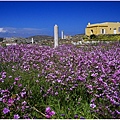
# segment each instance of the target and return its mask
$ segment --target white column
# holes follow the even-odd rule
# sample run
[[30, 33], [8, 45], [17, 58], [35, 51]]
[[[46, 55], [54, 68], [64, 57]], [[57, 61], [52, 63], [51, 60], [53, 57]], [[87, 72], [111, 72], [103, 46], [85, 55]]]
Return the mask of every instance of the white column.
[[55, 49], [58, 45], [58, 26], [56, 24], [54, 27], [54, 47]]
[[64, 39], [66, 39], [66, 35], [64, 35]]
[[32, 39], [32, 45], [34, 42], [33, 37]]
[[61, 38], [64, 39], [64, 31], [62, 31], [61, 34]]

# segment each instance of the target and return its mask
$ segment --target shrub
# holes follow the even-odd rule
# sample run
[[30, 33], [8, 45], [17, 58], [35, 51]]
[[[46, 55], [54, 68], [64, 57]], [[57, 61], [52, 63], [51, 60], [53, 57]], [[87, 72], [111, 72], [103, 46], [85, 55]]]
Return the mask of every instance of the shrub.
[[90, 39], [95, 39], [96, 37], [95, 33], [94, 35], [93, 33], [91, 36], [90, 34]]

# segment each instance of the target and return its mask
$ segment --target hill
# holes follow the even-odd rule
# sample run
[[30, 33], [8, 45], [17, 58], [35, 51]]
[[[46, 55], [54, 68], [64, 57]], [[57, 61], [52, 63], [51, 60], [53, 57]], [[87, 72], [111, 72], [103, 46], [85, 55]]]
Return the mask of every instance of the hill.
[[31, 36], [26, 39], [32, 39], [33, 37], [34, 41], [38, 42], [42, 40], [53, 40], [54, 38], [54, 37], [46, 35], [34, 35], [36, 36]]

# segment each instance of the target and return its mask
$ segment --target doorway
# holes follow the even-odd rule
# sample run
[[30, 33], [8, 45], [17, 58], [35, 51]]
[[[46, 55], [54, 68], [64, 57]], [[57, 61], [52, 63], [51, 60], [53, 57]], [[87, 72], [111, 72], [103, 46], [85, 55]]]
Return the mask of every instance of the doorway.
[[114, 28], [114, 34], [116, 34], [117, 30], [116, 32], [116, 28]]

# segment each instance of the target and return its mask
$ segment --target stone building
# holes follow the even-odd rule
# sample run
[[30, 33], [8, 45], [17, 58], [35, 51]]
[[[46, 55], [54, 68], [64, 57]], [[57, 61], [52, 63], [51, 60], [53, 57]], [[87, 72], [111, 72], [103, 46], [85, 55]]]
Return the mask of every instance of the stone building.
[[120, 22], [104, 22], [104, 23], [90, 24], [89, 22], [85, 30], [85, 34], [89, 36], [92, 34], [98, 35], [101, 34], [120, 34]]

